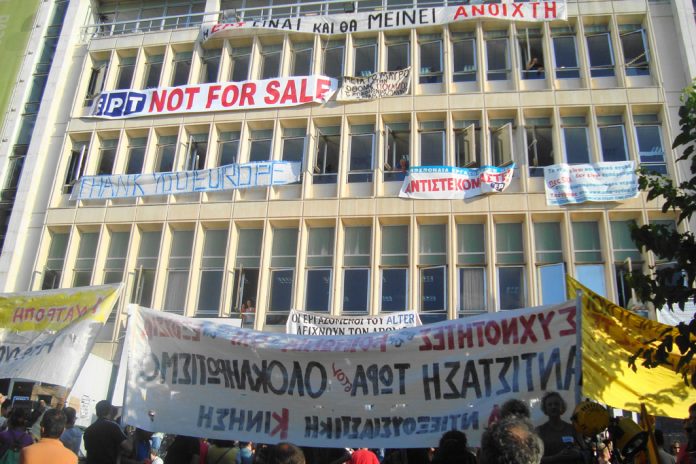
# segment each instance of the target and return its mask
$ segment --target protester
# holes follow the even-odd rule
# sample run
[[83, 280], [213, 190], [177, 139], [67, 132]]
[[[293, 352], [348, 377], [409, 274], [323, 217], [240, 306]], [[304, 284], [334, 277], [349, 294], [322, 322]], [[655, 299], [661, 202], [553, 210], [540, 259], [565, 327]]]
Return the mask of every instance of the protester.
[[379, 464], [379, 460], [375, 454], [367, 448], [360, 448], [353, 451], [351, 455], [350, 462], [352, 464]]
[[500, 417], [502, 418], [507, 417], [511, 415], [516, 415], [524, 418], [529, 419], [531, 415], [529, 408], [526, 403], [520, 400], [516, 399], [509, 399], [501, 406], [500, 411]]
[[7, 420], [10, 414], [12, 405], [11, 406], [11, 401], [8, 401], [5, 395], [0, 394], [0, 431], [4, 431], [7, 427]]
[[177, 435], [173, 442], [170, 445], [168, 449], [164, 460], [164, 464], [199, 464], [200, 460], [200, 444], [198, 438], [181, 435]]
[[605, 443], [600, 443], [597, 447], [597, 464], [611, 464], [611, 453], [609, 448]]
[[674, 441], [672, 444], [670, 453], [676, 457], [678, 455], [681, 448], [681, 445], [679, 441]]
[[0, 458], [4, 457], [6, 453], [10, 452], [16, 454], [18, 458], [21, 449], [34, 443], [32, 436], [26, 432], [27, 422], [29, 415], [26, 409], [19, 408], [14, 408], [8, 419], [8, 429], [0, 434]]
[[149, 458], [151, 449], [150, 440], [153, 433], [136, 427], [134, 435], [134, 443], [133, 458], [138, 462], [142, 462]]
[[113, 407], [107, 399], [97, 402], [96, 409], [97, 420], [86, 429], [83, 436], [87, 464], [116, 464], [121, 453], [128, 455], [132, 452], [132, 444], [128, 438], [120, 428], [117, 423], [112, 420], [113, 414]]
[[157, 449], [151, 448], [150, 453], [150, 464], [164, 464], [162, 459], [159, 456], [159, 449]]
[[685, 445], [681, 447], [676, 459], [677, 464], [696, 464], [696, 402], [690, 406], [688, 411], [689, 415], [687, 419], [684, 422], [684, 427], [687, 437], [687, 441]]
[[581, 441], [578, 437], [574, 427], [569, 423], [562, 420], [561, 417], [565, 412], [567, 408], [566, 403], [558, 392], [549, 392], [542, 398], [541, 405], [542, 412], [548, 417], [548, 421], [536, 428], [536, 431], [543, 441], [544, 445], [544, 456], [542, 459], [542, 464], [575, 463], [584, 463], [584, 456], [581, 450]]
[[665, 450], [664, 447], [665, 443], [663, 431], [659, 429], [654, 430], [655, 443], [656, 441], [658, 455], [660, 462], [659, 464], [676, 464], [676, 458]]
[[207, 460], [207, 464], [235, 464], [237, 453], [238, 455], [239, 450], [234, 441], [228, 440], [217, 440], [212, 439], [208, 440], [210, 445], [208, 449]]
[[305, 458], [301, 449], [290, 443], [282, 442], [270, 448], [268, 455], [268, 459], [267, 464], [305, 464]]
[[21, 450], [20, 459], [20, 464], [77, 464], [78, 458], [76, 454], [64, 446], [60, 439], [66, 424], [66, 417], [62, 410], [51, 409], [45, 411], [42, 415], [40, 426], [41, 439], [35, 444], [28, 446]]
[[252, 450], [252, 442], [239, 442], [239, 451], [235, 459], [235, 464], [253, 464], [254, 460], [254, 454]]
[[30, 426], [30, 432], [34, 438], [35, 442], [41, 438], [40, 433], [40, 425], [43, 414], [47, 411], [47, 406], [44, 400], [39, 400], [37, 407], [33, 410], [30, 416], [29, 422]]
[[[439, 441], [438, 447], [432, 460], [433, 464], [476, 464], [476, 457], [467, 449], [468, 441], [465, 433], [457, 430], [450, 430], [443, 434]], [[501, 418], [505, 417], [501, 415]]]
[[76, 410], [71, 407], [66, 407], [63, 412], [64, 412], [66, 419], [65, 429], [60, 437], [60, 441], [64, 444], [65, 447], [69, 449], [78, 456], [80, 456], [80, 449], [82, 441], [82, 437], [83, 433], [81, 429], [75, 426], [76, 418]]
[[156, 432], [154, 433], [153, 433], [150, 440], [151, 448], [152, 449], [156, 451], [159, 456], [159, 450], [161, 446], [164, 437], [164, 433], [160, 432]]
[[483, 434], [481, 442], [480, 459], [480, 464], [540, 464], [544, 452], [544, 445], [541, 439], [535, 432], [532, 424], [527, 419], [514, 415], [509, 415], [492, 424]]

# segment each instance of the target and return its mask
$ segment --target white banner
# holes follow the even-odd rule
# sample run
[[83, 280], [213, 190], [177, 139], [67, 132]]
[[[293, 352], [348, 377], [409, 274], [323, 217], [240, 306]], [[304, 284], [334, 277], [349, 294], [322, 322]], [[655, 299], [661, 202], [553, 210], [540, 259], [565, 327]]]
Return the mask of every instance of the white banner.
[[328, 15], [305, 15], [291, 18], [239, 20], [235, 22], [214, 24], [202, 24], [201, 29], [201, 37], [203, 41], [215, 38], [226, 38], [234, 35], [235, 31], [246, 29], [271, 29], [286, 32], [301, 32], [327, 35], [387, 30], [394, 30], [446, 24], [462, 21], [484, 18], [529, 22], [563, 20], [567, 19], [566, 2], [543, 1], [541, 2], [511, 2], [408, 9], [385, 11], [369, 11]]
[[86, 176], [79, 179], [78, 184], [72, 190], [70, 200], [82, 200], [123, 198], [159, 195], [222, 191], [287, 184], [298, 182], [301, 177], [301, 162], [267, 161], [223, 166], [204, 170], [97, 176]]
[[423, 166], [410, 168], [400, 190], [399, 197], [418, 199], [461, 199], [478, 196], [483, 194], [501, 192], [507, 188], [512, 180], [515, 164], [504, 167], [484, 166], [480, 168], [462, 168], [447, 166]]
[[114, 119], [155, 116], [169, 114], [228, 111], [288, 107], [311, 103], [326, 103], [337, 90], [338, 80], [323, 76], [312, 75], [269, 79], [257, 81], [229, 82], [187, 85], [175, 87], [141, 90], [120, 90], [104, 92], [95, 100], [90, 112], [90, 117]]
[[537, 421], [543, 420], [537, 402], [546, 390], [559, 391], [572, 406], [576, 381], [576, 302], [570, 301], [559, 305], [493, 313], [394, 331], [348, 336], [307, 336], [249, 331], [142, 308], [132, 309], [128, 330], [130, 341], [128, 384], [124, 422], [147, 430], [211, 438], [227, 438], [264, 443], [289, 441], [302, 446], [411, 448], [436, 446], [443, 432], [452, 429], [463, 430], [475, 447], [490, 418], [498, 415], [497, 407], [513, 397], [528, 402]]
[[410, 90], [410, 67], [403, 70], [397, 71], [375, 73], [365, 77], [354, 77], [344, 76], [342, 85], [338, 91], [336, 101], [360, 101], [373, 100], [384, 97], [407, 95]]
[[94, 344], [97, 336], [118, 298], [121, 288], [120, 284], [94, 287], [84, 287], [34, 292], [0, 294], [0, 378], [21, 378], [68, 387], [73, 385]]
[[417, 312], [413, 311], [396, 312], [370, 316], [334, 316], [326, 314], [302, 311], [292, 310], [286, 324], [286, 332], [290, 334], [311, 335], [351, 335], [390, 331], [413, 327], [422, 325]]
[[622, 162], [603, 162], [591, 164], [577, 164], [573, 165], [563, 164], [552, 165], [544, 167], [544, 176], [547, 205], [559, 205], [583, 203], [587, 201], [598, 202], [618, 201], [638, 197], [638, 181], [633, 161], [624, 161]]

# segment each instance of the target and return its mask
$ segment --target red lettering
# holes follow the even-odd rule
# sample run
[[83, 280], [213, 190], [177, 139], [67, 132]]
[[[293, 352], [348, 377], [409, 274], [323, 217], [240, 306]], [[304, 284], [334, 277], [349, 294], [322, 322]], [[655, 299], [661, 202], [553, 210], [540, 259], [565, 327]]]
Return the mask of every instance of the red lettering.
[[210, 108], [214, 100], [220, 99], [219, 98], [219, 91], [221, 90], [221, 86], [219, 85], [211, 85], [208, 89], [208, 95], [206, 105], [206, 109]]
[[174, 111], [178, 110], [181, 106], [183, 102], [184, 96], [183, 90], [180, 88], [175, 88], [171, 90], [171, 91], [169, 96], [167, 100], [167, 111]]
[[499, 14], [499, 5], [497, 4], [489, 4], [488, 7], [488, 11], [491, 16], [498, 16]]
[[455, 13], [454, 18], [455, 22], [458, 18], [460, 16], [468, 17], [468, 15], [465, 7], [460, 5]]
[[489, 344], [493, 345], [497, 345], [499, 343], [501, 335], [501, 330], [497, 323], [491, 321], [486, 322], [485, 330], [486, 338]]
[[472, 325], [475, 329], [476, 327], [476, 332], [478, 340], [478, 344], [479, 348], [484, 346], [483, 327], [485, 326], [486, 321], [479, 321], [472, 323]]
[[556, 2], [547, 2], [544, 4], [545, 16], [546, 19], [551, 18], [556, 18], [557, 14], [556, 5], [557, 7]]
[[167, 90], [163, 90], [159, 91], [155, 90], [152, 94], [151, 102], [149, 112], [161, 112], [164, 110], [164, 106], [166, 101], [167, 94]]
[[239, 105], [244, 106], [248, 100], [248, 105], [254, 105], [255, 103], [254, 99], [254, 95], [256, 91], [256, 84], [253, 82], [245, 82], [242, 87]]
[[307, 78], [303, 78], [302, 80], [301, 78], [300, 91], [300, 95], [299, 102], [302, 103], [307, 103], [312, 101], [312, 96], [307, 93]]
[[432, 349], [436, 351], [441, 351], [445, 349], [445, 336], [444, 332], [442, 328], [439, 328], [435, 330], [433, 334], [433, 338], [435, 342], [433, 345]]
[[325, 94], [330, 90], [331, 86], [331, 81], [328, 79], [316, 79], [316, 92], [315, 97], [316, 99], [324, 101], [326, 98]]
[[281, 100], [281, 104], [292, 103], [298, 103], [297, 92], [294, 80], [288, 80], [286, 87]]
[[514, 9], [511, 16], [514, 17], [518, 15], [520, 18], [524, 17], [522, 10], [523, 3], [513, 3], [512, 5]]
[[517, 344], [519, 341], [518, 333], [517, 316], [509, 320], [502, 320], [502, 329], [503, 343], [508, 344], [512, 341], [513, 344]]
[[422, 344], [419, 347], [419, 351], [432, 351], [433, 349], [433, 345], [428, 334], [431, 330], [432, 329], [426, 329], [421, 332], [421, 340]]
[[481, 15], [485, 15], [485, 6], [484, 4], [481, 4], [477, 5], [472, 5], [471, 10], [472, 16]]
[[281, 414], [283, 415], [279, 415], [273, 411], [272, 415], [273, 419], [277, 421], [278, 425], [272, 430], [270, 435], [272, 436], [278, 433], [281, 440], [285, 440], [288, 436], [289, 422], [289, 410], [283, 407]]
[[539, 321], [541, 324], [545, 339], [548, 340], [552, 337], [549, 330], [549, 326], [555, 314], [555, 311], [550, 311], [545, 317], [544, 313], [539, 313], [538, 316]]
[[230, 107], [236, 104], [239, 94], [239, 88], [235, 83], [226, 87], [223, 91], [221, 103], [222, 103], [223, 107]]
[[24, 310], [23, 308], [19, 308], [14, 311], [13, 316], [12, 322], [14, 323], [17, 322], [17, 318], [19, 322], [22, 322], [24, 315]]
[[264, 102], [269, 105], [277, 103], [280, 96], [279, 94], [278, 87], [280, 86], [280, 82], [277, 80], [272, 80], [267, 84], [266, 89], [267, 94], [264, 98]]
[[537, 14], [538, 2], [532, 2], [533, 14], [531, 15], [535, 18], [539, 17], [538, 16]]
[[576, 334], [577, 329], [576, 324], [576, 307], [570, 307], [568, 308], [564, 308], [558, 311], [560, 315], [566, 315], [566, 322], [569, 324], [570, 328], [563, 329], [559, 331], [559, 335], [563, 336]]
[[536, 342], [538, 341], [533, 329], [533, 325], [536, 318], [536, 314], [533, 314], [528, 317], [530, 318], [525, 318], [525, 316], [520, 316], [520, 322], [522, 326], [524, 331], [521, 338], [520, 343], [525, 344], [528, 338], [530, 342]]
[[196, 94], [200, 93], [200, 88], [198, 87], [190, 87], [185, 89], [185, 92], [187, 96], [187, 100], [186, 109], [189, 110], [192, 108], [193, 104], [193, 100]]

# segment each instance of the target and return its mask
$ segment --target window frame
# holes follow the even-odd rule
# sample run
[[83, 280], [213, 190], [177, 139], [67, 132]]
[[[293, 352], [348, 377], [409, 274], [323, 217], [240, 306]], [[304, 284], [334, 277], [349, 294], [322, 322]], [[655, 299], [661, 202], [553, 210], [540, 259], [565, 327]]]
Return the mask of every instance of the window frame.
[[[453, 82], [473, 82], [477, 81], [477, 77], [478, 67], [476, 39], [475, 37], [466, 37], [464, 38], [459, 38], [452, 41], [453, 61]], [[469, 42], [471, 43], [471, 49], [470, 49], [472, 60], [472, 64], [462, 64], [463, 69], [457, 71], [457, 61], [458, 57], [464, 57], [465, 53], [461, 54], [457, 53], [457, 46]]]
[[[579, 56], [578, 51], [577, 36], [574, 34], [565, 34], [561, 35], [555, 35], [552, 37], [553, 57], [553, 62], [555, 73], [555, 79], [563, 79], [580, 78]], [[559, 40], [566, 39], [572, 39], [573, 50], [575, 61], [575, 67], [559, 67], [558, 62], [558, 55], [559, 51], [556, 42], [558, 38]]]
[[421, 63], [423, 60], [423, 47], [434, 44], [439, 44], [439, 67], [437, 70], [433, 70], [428, 67], [421, 66], [419, 74], [419, 84], [442, 83], [443, 81], [444, 64], [443, 53], [443, 40], [441, 39], [418, 41], [419, 49], [419, 56]]

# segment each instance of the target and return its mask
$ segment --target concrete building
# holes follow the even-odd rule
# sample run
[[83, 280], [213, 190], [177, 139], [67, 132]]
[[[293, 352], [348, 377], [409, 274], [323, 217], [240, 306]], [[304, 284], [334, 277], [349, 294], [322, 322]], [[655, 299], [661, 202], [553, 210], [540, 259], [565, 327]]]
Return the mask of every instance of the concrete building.
[[[552, 302], [563, 298], [565, 271], [623, 306], [631, 297], [622, 280], [628, 265], [645, 268], [659, 262], [635, 249], [628, 234], [629, 222], [675, 221], [644, 198], [566, 206], [547, 206], [542, 167], [553, 164], [629, 160], [681, 179], [670, 144], [677, 132], [679, 94], [696, 73], [693, 7], [689, 2], [628, 0], [567, 2], [568, 18], [537, 22], [478, 19], [407, 28], [328, 35], [282, 30], [243, 29], [201, 41], [201, 24], [329, 15], [445, 7], [443, 2], [412, 3], [401, 0], [298, 2], [271, 0], [146, 1], [42, 2], [40, 19], [63, 10], [55, 50], [19, 179], [0, 263], [0, 281], [5, 292], [125, 282], [126, 290], [95, 352], [112, 360], [125, 322], [124, 309], [129, 302], [195, 317], [240, 317], [243, 304], [255, 309], [244, 324], [259, 330], [282, 330], [290, 308], [338, 314], [369, 314], [410, 309], [419, 310], [423, 323]], [[99, 92], [296, 76], [362, 76], [410, 67], [410, 94], [371, 100], [222, 111], [184, 111], [176, 114], [110, 119], [88, 117]], [[257, 188], [108, 199], [70, 200], [70, 193], [83, 176], [189, 171], [237, 163], [270, 160], [302, 161], [301, 182]], [[513, 180], [505, 191], [463, 200], [398, 198], [406, 166], [435, 165], [473, 167], [515, 163]], [[21, 126], [19, 120], [5, 126], [0, 150], [7, 179]], [[43, 30], [53, 23], [38, 19]]]

